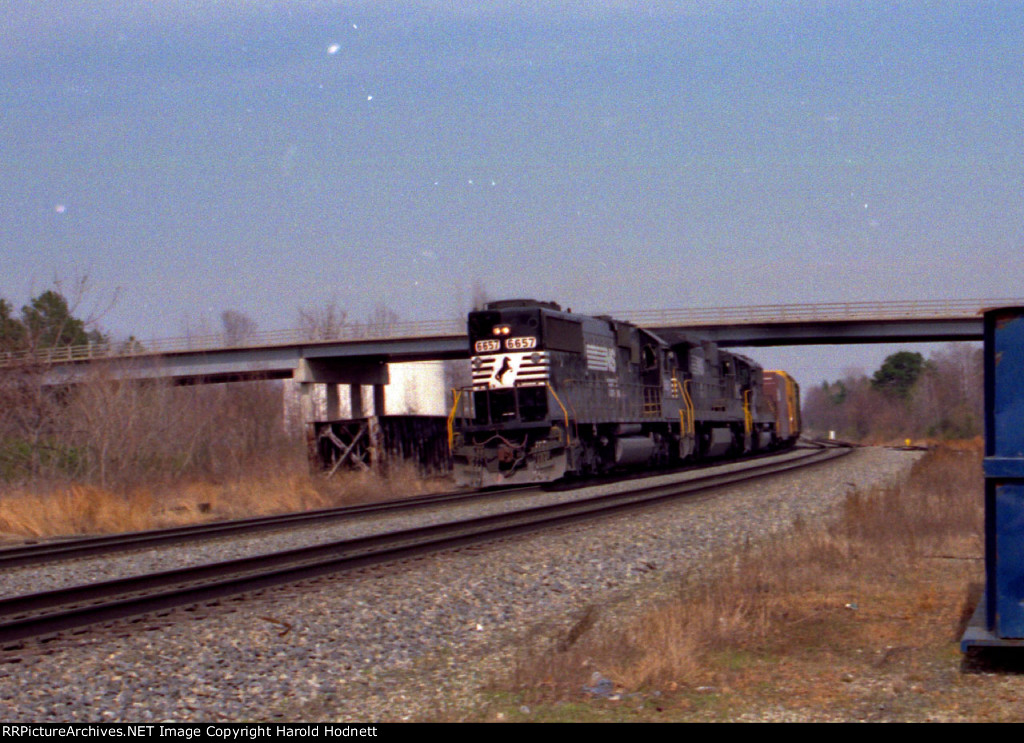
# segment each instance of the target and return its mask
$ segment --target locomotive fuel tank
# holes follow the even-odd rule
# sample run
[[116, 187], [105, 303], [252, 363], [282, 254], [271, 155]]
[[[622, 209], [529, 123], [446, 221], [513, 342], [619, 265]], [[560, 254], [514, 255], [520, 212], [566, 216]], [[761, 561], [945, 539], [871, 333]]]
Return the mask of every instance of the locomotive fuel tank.
[[615, 453], [614, 464], [621, 466], [643, 465], [650, 460], [657, 445], [650, 437], [636, 436], [616, 438], [615, 445]]

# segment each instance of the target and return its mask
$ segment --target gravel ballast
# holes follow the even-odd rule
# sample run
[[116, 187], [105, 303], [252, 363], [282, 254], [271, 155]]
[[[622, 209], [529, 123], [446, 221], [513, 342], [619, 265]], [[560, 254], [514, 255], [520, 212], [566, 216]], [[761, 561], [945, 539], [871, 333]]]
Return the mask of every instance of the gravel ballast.
[[[0, 656], [0, 707], [6, 722], [199, 720], [224, 721], [330, 719], [340, 721], [454, 719], [474, 704], [479, 686], [505, 668], [518, 638], [570, 624], [587, 606], [605, 606], [696, 568], [711, 557], [744, 542], [789, 528], [796, 516], [805, 521], [825, 517], [851, 490], [888, 482], [906, 473], [921, 453], [865, 448], [838, 460], [753, 483], [721, 488], [710, 497], [692, 498], [588, 523], [268, 591], [232, 602], [196, 617], [182, 609], [167, 617], [102, 628], [61, 643], [47, 653], [7, 651]], [[66, 585], [75, 570], [95, 571], [95, 561], [79, 564], [44, 566], [5, 577], [5, 595], [23, 592], [22, 585]]]

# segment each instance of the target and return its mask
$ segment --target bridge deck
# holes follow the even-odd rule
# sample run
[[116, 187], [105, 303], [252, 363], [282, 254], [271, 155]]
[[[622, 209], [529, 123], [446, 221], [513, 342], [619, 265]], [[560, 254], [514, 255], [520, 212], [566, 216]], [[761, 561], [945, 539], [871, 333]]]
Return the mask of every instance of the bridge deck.
[[[297, 377], [315, 366], [362, 366], [417, 360], [458, 358], [467, 356], [464, 320], [445, 321], [348, 325], [335, 337], [327, 338], [296, 330], [253, 333], [241, 344], [226, 346], [221, 335], [150, 340], [143, 343], [88, 345], [0, 355], [0, 367], [30, 364], [47, 366], [55, 382], [79, 376], [78, 365], [99, 360], [109, 361], [120, 378], [172, 378], [184, 383], [240, 379]], [[627, 320], [648, 328], [668, 339], [697, 334], [725, 346], [750, 346], [978, 340], [982, 339], [982, 310], [996, 306], [1024, 306], [1022, 299], [988, 299], [978, 300], [866, 302], [677, 309], [609, 313], [610, 317]], [[307, 381], [334, 381], [315, 374]]]

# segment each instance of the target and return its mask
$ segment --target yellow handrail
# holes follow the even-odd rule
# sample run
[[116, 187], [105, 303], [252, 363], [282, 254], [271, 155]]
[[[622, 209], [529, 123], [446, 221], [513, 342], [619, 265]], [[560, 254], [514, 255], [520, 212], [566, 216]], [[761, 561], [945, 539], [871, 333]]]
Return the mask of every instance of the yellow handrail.
[[695, 435], [695, 410], [692, 398], [689, 392], [689, 385], [691, 380], [688, 379], [683, 382], [682, 388], [684, 400], [686, 404], [688, 421], [687, 432], [690, 435]]
[[453, 443], [454, 431], [453, 425], [460, 399], [463, 391], [459, 389], [453, 389], [453, 396], [454, 400], [452, 408], [447, 420], [447, 429], [449, 449], [451, 451]]
[[548, 382], [546, 385], [549, 390], [561, 409], [563, 413], [565, 423], [566, 439], [566, 445], [568, 446], [571, 442], [569, 423], [567, 411], [565, 407], [562, 403], [557, 394]]

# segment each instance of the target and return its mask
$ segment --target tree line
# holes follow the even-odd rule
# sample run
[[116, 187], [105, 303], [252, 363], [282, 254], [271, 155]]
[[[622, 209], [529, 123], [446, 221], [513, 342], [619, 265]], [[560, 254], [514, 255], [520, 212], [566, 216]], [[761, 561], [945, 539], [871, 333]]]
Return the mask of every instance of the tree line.
[[[102, 364], [88, 370], [82, 383], [64, 387], [45, 385], [46, 364], [28, 362], [0, 369], [0, 498], [19, 489], [44, 489], [73, 483], [94, 485], [123, 493], [161, 483], [195, 480], [231, 481], [265, 471], [280, 473], [306, 469], [306, 453], [300, 438], [290, 434], [286, 425], [281, 383], [272, 381], [182, 387], [169, 380], [136, 381], [120, 379]], [[34, 297], [17, 312], [11, 302], [0, 298], [0, 354], [47, 348], [109, 343], [109, 338], [97, 327], [98, 315], [78, 316], [80, 291], [69, 302], [58, 286]], [[333, 301], [326, 307], [300, 310], [299, 325], [326, 338], [336, 337], [348, 331], [348, 314]], [[225, 345], [240, 345], [250, 341], [258, 326], [252, 318], [234, 309], [219, 314]], [[398, 314], [380, 304], [367, 319], [375, 328], [397, 323]]]
[[[246, 446], [233, 439], [234, 453], [245, 450], [253, 457], [266, 448], [271, 429], [280, 425], [280, 413], [274, 411], [277, 392], [266, 393], [256, 385], [221, 391], [175, 391], [162, 384], [142, 385], [100, 380], [73, 390], [47, 390], [38, 377], [42, 370], [28, 367], [0, 373], [0, 481], [43, 475], [88, 476], [104, 481], [130, 479], [128, 471], [154, 476], [156, 470], [212, 472], [231, 459], [220, 446], [227, 443], [223, 430], [249, 431]], [[983, 366], [981, 349], [973, 344], [954, 344], [927, 357], [906, 350], [890, 355], [873, 375], [855, 374], [804, 389], [804, 421], [809, 432], [869, 443], [929, 438], [966, 438], [981, 435], [983, 420]], [[58, 286], [34, 297], [17, 312], [9, 301], [0, 297], [0, 353], [108, 342], [93, 318], [76, 317], [77, 301], [68, 301]], [[348, 314], [333, 301], [326, 306], [299, 310], [299, 325], [317, 337], [338, 337], [348, 326]], [[243, 314], [229, 309], [220, 315], [227, 344], [240, 344], [256, 330], [256, 323]], [[179, 420], [165, 411], [194, 407], [216, 413], [201, 420]], [[376, 326], [396, 323], [398, 315], [381, 304], [367, 320]], [[185, 441], [189, 446], [164, 452], [154, 441]], [[114, 442], [112, 431], [131, 432], [130, 445]], [[254, 420], [246, 420], [255, 399], [261, 400]], [[142, 411], [158, 413], [150, 420]], [[166, 429], [173, 417], [176, 430]]]
[[837, 437], [867, 443], [878, 443], [911, 439], [963, 439], [981, 435], [983, 427], [983, 350], [973, 344], [952, 344], [926, 358], [917, 352], [901, 351], [888, 356], [871, 377], [861, 374], [850, 374], [841, 380], [827, 381], [804, 391], [803, 411], [806, 428], [819, 436], [833, 431]]

